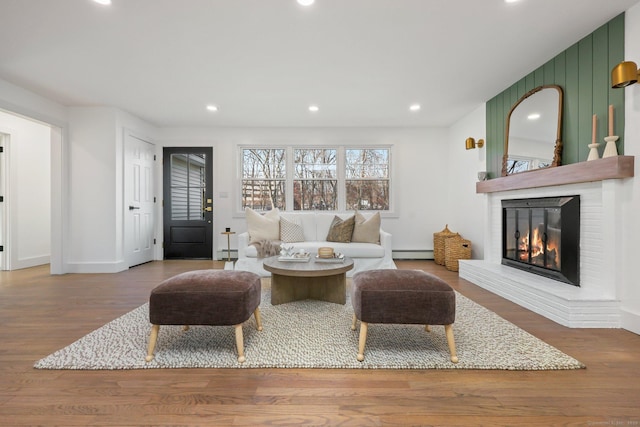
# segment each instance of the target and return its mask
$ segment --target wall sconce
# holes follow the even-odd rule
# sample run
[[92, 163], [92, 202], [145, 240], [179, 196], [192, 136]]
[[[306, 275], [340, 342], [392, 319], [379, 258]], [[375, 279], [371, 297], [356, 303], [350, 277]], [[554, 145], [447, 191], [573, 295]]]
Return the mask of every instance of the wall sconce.
[[624, 61], [614, 67], [611, 72], [611, 82], [612, 88], [622, 88], [633, 84], [637, 82], [640, 75], [640, 71], [637, 66], [635, 62], [628, 61]]
[[468, 137], [465, 142], [465, 146], [467, 150], [472, 149], [478, 148], [482, 148], [484, 145], [484, 140], [480, 139], [476, 142], [474, 138]]

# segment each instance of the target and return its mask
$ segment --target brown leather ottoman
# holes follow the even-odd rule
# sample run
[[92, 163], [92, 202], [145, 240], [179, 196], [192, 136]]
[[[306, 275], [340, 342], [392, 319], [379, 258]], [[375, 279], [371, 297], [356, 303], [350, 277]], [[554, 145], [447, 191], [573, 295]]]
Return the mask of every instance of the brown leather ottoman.
[[149, 301], [149, 318], [152, 326], [146, 359], [147, 363], [152, 360], [160, 325], [184, 325], [187, 331], [189, 325], [235, 326], [236, 344], [239, 363], [245, 362], [242, 325], [254, 313], [258, 330], [262, 330], [259, 308], [261, 300], [261, 281], [258, 275], [248, 272], [224, 270], [197, 270], [180, 274], [165, 280], [152, 290]]
[[393, 270], [388, 269], [363, 271], [353, 275], [353, 285], [351, 289], [351, 299], [354, 311], [353, 321], [351, 329], [355, 331], [357, 319], [361, 321], [359, 340], [358, 361], [364, 361], [364, 349], [366, 342], [368, 323], [397, 324], [424, 324], [426, 330], [430, 332], [429, 325], [444, 325], [450, 353], [450, 360], [454, 363], [458, 363], [452, 326], [455, 320], [455, 292], [447, 283], [435, 276], [419, 270]]

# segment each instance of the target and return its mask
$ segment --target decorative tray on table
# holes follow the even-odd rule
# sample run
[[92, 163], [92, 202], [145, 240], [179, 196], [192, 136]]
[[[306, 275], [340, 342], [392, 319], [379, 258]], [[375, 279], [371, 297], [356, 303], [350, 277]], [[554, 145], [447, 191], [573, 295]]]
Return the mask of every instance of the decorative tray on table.
[[328, 257], [324, 257], [317, 255], [316, 254], [315, 261], [315, 262], [326, 263], [343, 263], [345, 258], [343, 253], [334, 252], [332, 256]]
[[304, 253], [297, 253], [290, 255], [282, 255], [278, 257], [278, 261], [287, 262], [308, 262], [310, 259], [310, 253], [306, 252]]

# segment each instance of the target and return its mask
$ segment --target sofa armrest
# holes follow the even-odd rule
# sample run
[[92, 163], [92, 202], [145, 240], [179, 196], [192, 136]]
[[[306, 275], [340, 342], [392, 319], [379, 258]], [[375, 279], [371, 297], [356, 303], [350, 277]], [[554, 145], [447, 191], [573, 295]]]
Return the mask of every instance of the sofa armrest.
[[382, 229], [380, 229], [380, 245], [384, 248], [385, 252], [385, 258], [390, 259], [392, 259], [392, 236], [390, 233], [386, 232]]
[[249, 234], [248, 232], [244, 232], [237, 235], [237, 243], [238, 247], [237, 252], [238, 259], [245, 258], [247, 258], [245, 250], [248, 247], [249, 243]]

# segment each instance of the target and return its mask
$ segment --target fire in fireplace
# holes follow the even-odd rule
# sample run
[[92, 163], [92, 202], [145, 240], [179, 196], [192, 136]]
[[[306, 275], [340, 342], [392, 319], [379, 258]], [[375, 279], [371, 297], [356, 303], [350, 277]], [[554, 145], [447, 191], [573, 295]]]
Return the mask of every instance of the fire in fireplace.
[[579, 287], [579, 242], [580, 220], [580, 196], [565, 196], [561, 197], [502, 200], [503, 220], [503, 253], [502, 264], [521, 269]]

